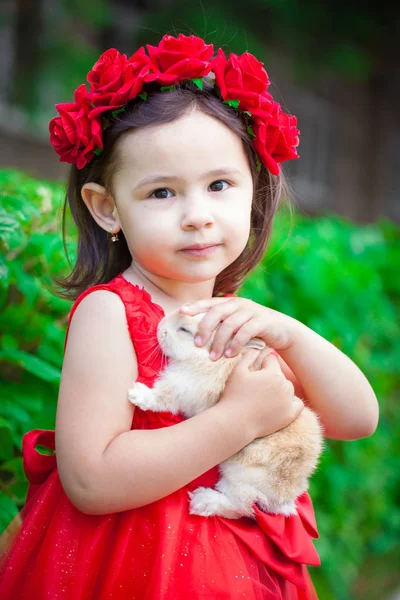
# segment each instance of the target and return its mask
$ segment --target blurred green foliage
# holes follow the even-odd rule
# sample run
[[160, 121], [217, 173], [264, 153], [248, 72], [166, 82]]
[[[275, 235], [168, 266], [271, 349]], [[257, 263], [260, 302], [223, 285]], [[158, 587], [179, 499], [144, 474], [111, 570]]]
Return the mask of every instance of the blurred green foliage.
[[1, 333], [0, 356], [0, 378], [2, 394], [0, 406], [0, 532], [24, 503], [27, 487], [20, 457], [22, 436], [26, 431], [36, 428], [54, 428], [54, 417], [61, 370], [66, 321], [71, 303], [57, 297], [47, 289], [51, 284], [50, 276], [67, 270], [67, 263], [57, 222], [62, 199], [61, 185], [31, 179], [16, 171], [0, 170], [0, 329]]
[[[311, 218], [283, 210], [277, 215], [268, 253], [242, 287], [240, 294], [294, 317], [330, 341], [352, 359], [367, 376], [380, 402], [381, 414], [379, 427], [372, 437], [350, 442], [328, 440], [318, 471], [312, 479], [310, 491], [314, 501], [320, 536], [316, 543], [323, 567], [310, 570], [321, 600], [349, 600], [353, 598], [383, 600], [385, 587], [400, 581], [396, 564], [400, 534], [400, 417], [398, 405], [400, 351], [399, 298], [400, 231], [398, 226], [385, 218], [374, 224], [360, 226], [334, 215]], [[24, 433], [35, 428], [53, 428], [63, 353], [66, 325], [71, 303], [51, 293], [51, 275], [65, 275], [69, 270], [59, 230], [64, 187], [59, 183], [36, 180], [17, 171], [0, 170], [0, 328], [1, 332], [0, 371], [2, 398], [0, 405], [0, 532], [23, 505], [27, 487], [21, 463], [21, 440]], [[74, 235], [71, 231], [67, 243], [68, 253], [73, 258], [75, 251]], [[373, 569], [383, 563], [385, 576]]]

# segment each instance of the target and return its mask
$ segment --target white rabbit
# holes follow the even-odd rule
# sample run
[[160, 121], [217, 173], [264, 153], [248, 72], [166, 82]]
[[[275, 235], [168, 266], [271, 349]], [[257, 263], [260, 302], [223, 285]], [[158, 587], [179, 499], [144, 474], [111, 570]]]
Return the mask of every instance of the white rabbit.
[[[190, 493], [190, 513], [205, 516], [217, 515], [230, 518], [254, 517], [253, 503], [266, 512], [288, 515], [296, 513], [295, 499], [308, 489], [308, 479], [315, 469], [323, 446], [323, 431], [316, 413], [305, 406], [299, 416], [286, 427], [266, 437], [256, 439], [219, 465], [221, 477], [214, 489], [200, 487]], [[211, 407], [218, 402], [230, 374], [246, 349], [233, 358], [222, 357], [216, 361], [210, 360], [209, 353], [213, 337], [202, 348], [193, 344], [198, 324], [204, 313], [193, 316], [183, 315], [176, 310], [163, 318], [158, 325], [157, 338], [164, 355], [168, 358], [168, 363], [151, 388], [137, 381], [128, 392], [128, 399], [143, 410], [179, 413], [189, 418]], [[253, 368], [260, 368], [263, 359], [271, 350], [260, 338], [253, 338], [246, 347], [260, 349], [260, 355]]]

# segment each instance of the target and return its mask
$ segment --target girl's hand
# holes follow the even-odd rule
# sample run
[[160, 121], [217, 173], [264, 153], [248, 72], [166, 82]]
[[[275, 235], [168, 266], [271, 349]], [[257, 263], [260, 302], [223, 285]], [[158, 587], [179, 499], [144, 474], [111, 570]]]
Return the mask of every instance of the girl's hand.
[[237, 297], [231, 298], [213, 298], [198, 301], [181, 306], [179, 310], [182, 314], [193, 315], [203, 312], [207, 312], [199, 324], [195, 342], [197, 346], [202, 346], [207, 342], [212, 332], [216, 330], [210, 353], [211, 358], [215, 360], [219, 359], [225, 351], [225, 355], [231, 357], [237, 355], [252, 337], [261, 337], [267, 345], [277, 350], [287, 350], [293, 342], [295, 320], [284, 314], [267, 307], [258, 304], [248, 299]]
[[296, 397], [293, 384], [287, 380], [282, 372], [277, 359], [272, 353], [264, 355], [261, 366], [257, 364], [260, 357], [260, 351], [253, 349], [249, 349], [235, 366], [227, 382], [219, 403], [233, 412], [247, 430], [253, 439], [269, 435], [290, 424], [300, 414], [304, 407], [302, 400]]

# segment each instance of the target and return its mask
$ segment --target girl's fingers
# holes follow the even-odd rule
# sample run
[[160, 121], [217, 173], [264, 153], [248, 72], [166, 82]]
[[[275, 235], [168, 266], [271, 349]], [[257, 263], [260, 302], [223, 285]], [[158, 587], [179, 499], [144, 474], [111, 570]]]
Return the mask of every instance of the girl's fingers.
[[262, 370], [266, 370], [271, 369], [277, 370], [280, 372], [282, 372], [279, 362], [275, 353], [271, 352], [264, 358], [262, 366]]
[[254, 366], [256, 370], [260, 370], [264, 368], [267, 358], [271, 352], [275, 353], [275, 355], [276, 355], [275, 351], [270, 348], [267, 347], [260, 351], [260, 354]]
[[254, 337], [260, 336], [263, 330], [263, 325], [260, 320], [255, 319], [250, 317], [240, 328], [233, 336], [228, 345], [225, 351], [226, 356], [236, 356], [245, 346], [250, 340]]
[[293, 412], [294, 416], [293, 420], [295, 420], [301, 413], [305, 406], [302, 400], [296, 396], [294, 396], [293, 401]]
[[231, 302], [226, 302], [218, 306], [211, 308], [206, 313], [199, 323], [195, 339], [195, 343], [198, 345], [202, 345], [207, 342], [212, 332], [217, 327], [219, 323], [235, 312], [236, 312], [235, 307]]
[[251, 348], [247, 350], [246, 350], [237, 366], [241, 368], [251, 370], [251, 368], [258, 358], [260, 351], [260, 350], [255, 349]]
[[234, 356], [240, 352], [252, 338], [259, 336], [260, 337], [264, 337], [264, 333], [265, 323], [262, 323], [260, 319], [250, 317], [238, 330], [233, 336], [228, 345], [225, 351], [226, 356]]
[[228, 342], [232, 340], [232, 336], [248, 321], [252, 318], [252, 314], [244, 309], [239, 310], [224, 319], [217, 328], [213, 341], [211, 349], [212, 358], [216, 360], [221, 357]]

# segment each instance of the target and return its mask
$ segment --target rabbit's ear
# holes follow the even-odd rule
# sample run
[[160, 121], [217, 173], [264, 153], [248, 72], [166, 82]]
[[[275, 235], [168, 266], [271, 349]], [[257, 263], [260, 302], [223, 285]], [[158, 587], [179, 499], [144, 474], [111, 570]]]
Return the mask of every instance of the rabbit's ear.
[[255, 349], [262, 350], [266, 347], [266, 343], [260, 338], [252, 338], [245, 344], [245, 348], [253, 348]]

